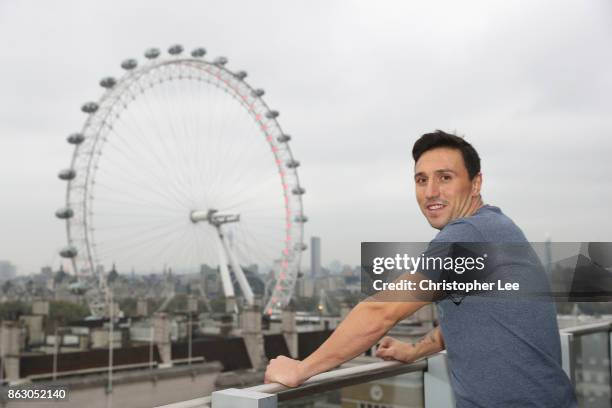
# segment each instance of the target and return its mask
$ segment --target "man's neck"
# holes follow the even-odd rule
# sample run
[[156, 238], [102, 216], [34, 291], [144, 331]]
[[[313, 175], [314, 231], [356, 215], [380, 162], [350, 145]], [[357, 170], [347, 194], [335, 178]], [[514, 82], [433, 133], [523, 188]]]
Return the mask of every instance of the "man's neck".
[[468, 217], [474, 215], [478, 210], [484, 206], [484, 204], [481, 196], [478, 196], [478, 198], [472, 201], [468, 210], [465, 215], [462, 216], [464, 217]]

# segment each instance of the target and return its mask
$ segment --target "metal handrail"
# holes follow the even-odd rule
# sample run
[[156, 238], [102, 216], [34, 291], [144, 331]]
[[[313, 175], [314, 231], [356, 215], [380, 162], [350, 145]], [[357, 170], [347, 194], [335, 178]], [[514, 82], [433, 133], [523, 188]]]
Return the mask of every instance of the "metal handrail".
[[198, 398], [190, 400], [173, 403], [166, 405], [155, 407], [158, 408], [207, 408], [211, 406], [211, 396], [205, 396], [207, 397]]
[[[316, 394], [352, 385], [360, 384], [384, 378], [396, 376], [402, 374], [426, 370], [428, 360], [424, 359], [408, 364], [396, 361], [384, 361], [333, 370], [313, 376], [298, 387], [292, 388], [276, 383], [263, 384], [243, 389], [243, 391], [270, 394], [276, 394], [279, 402]], [[161, 406], [157, 408], [199, 408], [209, 406], [211, 400], [210, 396]]]
[[346, 368], [329, 371], [312, 377], [301, 385], [294, 388], [290, 388], [277, 383], [263, 384], [245, 389], [249, 391], [271, 394], [277, 394], [278, 401], [284, 401], [317, 394], [328, 391], [352, 385], [359, 384], [407, 373], [426, 370], [428, 361], [424, 359], [408, 364], [396, 361], [386, 361], [360, 365]]
[[560, 332], [579, 336], [580, 335], [585, 335], [600, 332], [609, 332], [612, 328], [612, 321], [606, 321], [604, 322], [600, 322], [571, 327], [565, 328], [560, 330]]

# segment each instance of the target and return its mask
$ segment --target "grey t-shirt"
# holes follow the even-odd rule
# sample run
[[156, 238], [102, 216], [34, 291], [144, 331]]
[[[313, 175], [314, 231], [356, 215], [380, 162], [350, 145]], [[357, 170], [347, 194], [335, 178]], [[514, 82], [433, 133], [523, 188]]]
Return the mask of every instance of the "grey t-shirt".
[[[458, 299], [452, 295], [436, 302], [442, 334], [445, 341], [451, 374], [451, 382], [455, 395], [457, 408], [528, 407], [564, 408], [577, 407], [573, 386], [561, 366], [561, 348], [554, 304], [549, 300], [522, 298], [511, 299], [494, 296], [463, 296]], [[452, 221], [439, 232], [431, 243], [485, 242], [490, 243], [528, 243], [520, 228], [497, 207], [484, 205], [474, 215]], [[497, 272], [520, 270], [526, 261], [506, 256]], [[430, 276], [440, 280], [440, 276]]]

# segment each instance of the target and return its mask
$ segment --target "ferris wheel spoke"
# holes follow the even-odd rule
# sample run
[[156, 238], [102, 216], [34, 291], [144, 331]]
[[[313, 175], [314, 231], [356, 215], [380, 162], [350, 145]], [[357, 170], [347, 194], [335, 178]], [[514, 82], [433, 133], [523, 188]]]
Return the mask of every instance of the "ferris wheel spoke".
[[[242, 206], [248, 203], [256, 203], [261, 202], [255, 199], [262, 194], [267, 194], [267, 197], [271, 197], [269, 193], [274, 190], [270, 188], [272, 184], [276, 184], [276, 180], [270, 178], [258, 185], [254, 183], [246, 186], [236, 186], [233, 190], [231, 194], [224, 195], [222, 200], [224, 208], [233, 208]], [[266, 200], [266, 207], [272, 202], [281, 202], [282, 198], [282, 194], [275, 193], [279, 195], [277, 200], [271, 201], [270, 199]], [[279, 206], [285, 207], [281, 203]]]
[[186, 262], [187, 265], [191, 265], [196, 268], [199, 266], [206, 257], [204, 254], [206, 248], [201, 244], [200, 240], [200, 236], [195, 229], [191, 229], [191, 238], [185, 240], [184, 245], [188, 248], [186, 252], [187, 259]]
[[[207, 138], [206, 150], [208, 153], [208, 157], [218, 157], [216, 153], [216, 148], [217, 140], [210, 137], [211, 133], [212, 123], [214, 115], [213, 110], [216, 105], [217, 93], [217, 89], [206, 80], [201, 79], [198, 83], [199, 87], [199, 94], [202, 99], [201, 104], [198, 108], [204, 113], [200, 117], [206, 117], [206, 123], [200, 125], [197, 136], [199, 138]], [[211, 184], [210, 179], [212, 178], [213, 164], [213, 160], [202, 160], [199, 171], [199, 175], [206, 191], [205, 199], [207, 205], [210, 205], [211, 193]], [[202, 157], [207, 157], [202, 151]]]
[[[192, 180], [190, 180], [188, 168], [189, 161], [187, 148], [183, 144], [185, 137], [180, 131], [181, 126], [180, 122], [176, 124], [176, 119], [182, 116], [176, 106], [175, 97], [170, 91], [174, 88], [171, 81], [169, 81], [156, 89], [159, 91], [155, 93], [153, 98], [158, 106], [163, 106], [168, 114], [164, 116], [167, 120], [167, 123], [174, 148], [176, 154], [179, 159], [176, 163], [181, 163], [181, 166], [177, 169], [182, 181], [192, 193], [194, 189]], [[170, 75], [175, 75], [175, 73], [170, 73]]]
[[205, 233], [198, 229], [193, 229], [194, 233], [197, 238], [197, 241], [194, 241], [195, 248], [194, 252], [200, 252], [203, 254], [201, 263], [206, 264], [210, 263], [210, 265], [218, 264], [219, 261], [217, 252], [215, 250], [216, 246], [215, 237], [212, 232], [210, 233]]
[[[135, 207], [139, 209], [144, 212], [152, 210], [149, 204], [127, 200], [109, 199], [102, 196], [96, 197], [96, 201], [102, 203], [106, 203], [111, 210], [120, 209], [125, 210], [126, 207]], [[172, 215], [176, 214], [176, 208], [164, 207], [156, 205], [156, 210], [163, 209], [173, 213]], [[106, 208], [102, 209], [102, 214], [106, 209]], [[96, 212], [99, 206], [96, 206]], [[91, 209], [90, 214], [94, 212]]]
[[[216, 173], [215, 180], [212, 184], [212, 188], [218, 190], [222, 185], [226, 191], [228, 186], [233, 186], [245, 179], [255, 180], [258, 176], [261, 177], [262, 173], [261, 169], [263, 168], [261, 162], [265, 160], [269, 152], [266, 152], [265, 149], [259, 149], [255, 151], [251, 148], [248, 150], [241, 148], [242, 149], [227, 150], [221, 153], [225, 159], [226, 164], [226, 168], [233, 170], [227, 174]], [[238, 135], [232, 135], [231, 140], [240, 138], [242, 146], [249, 146], [253, 144], [247, 138], [255, 135], [246, 134]], [[271, 167], [267, 167], [269, 172]], [[263, 174], [266, 174], [265, 169]]]
[[246, 225], [242, 227], [246, 237], [249, 237], [249, 239], [255, 239], [259, 242], [256, 243], [273, 251], [280, 256], [280, 253], [284, 245], [285, 234], [283, 228], [269, 229], [265, 230], [260, 227], [256, 230], [252, 229], [250, 225]]
[[176, 226], [176, 224], [171, 224], [165, 223], [155, 225], [152, 227], [149, 225], [144, 228], [135, 231], [133, 230], [126, 234], [120, 234], [114, 233], [112, 236], [105, 239], [103, 237], [96, 240], [97, 245], [108, 245], [108, 242], [117, 241], [117, 245], [121, 246], [127, 243], [130, 243], [135, 240], [137, 241], [149, 235], [147, 234], [155, 233], [154, 237], [165, 237], [164, 234], [186, 228], [182, 225]]
[[[213, 197], [217, 196], [216, 192], [221, 188], [225, 188], [232, 183], [231, 177], [237, 172], [237, 167], [231, 160], [232, 156], [235, 156], [236, 150], [236, 145], [238, 140], [244, 140], [244, 138], [240, 139], [241, 135], [245, 132], [235, 127], [230, 133], [227, 129], [227, 123], [246, 123], [238, 121], [237, 114], [243, 112], [237, 112], [237, 106], [235, 103], [231, 104], [231, 98], [226, 95], [219, 104], [214, 104], [213, 108], [217, 110], [217, 105], [222, 111], [222, 118], [219, 122], [218, 126], [211, 127], [209, 137], [217, 142], [214, 146], [217, 155], [223, 158], [224, 164], [224, 168], [229, 170], [227, 172], [219, 171], [212, 172], [211, 188]], [[219, 81], [216, 85], [218, 88], [217, 94], [226, 93], [222, 89]], [[233, 107], [230, 114], [226, 113]], [[246, 119], [251, 120], [246, 116], [242, 116]], [[251, 148], [254, 144], [250, 144]], [[251, 151], [252, 155], [255, 152]]]
[[194, 244], [187, 235], [182, 239], [183, 243], [181, 246], [177, 240], [176, 244], [180, 246], [177, 251], [177, 264], [181, 264], [183, 268], [189, 268], [195, 271], [198, 267], [201, 260], [199, 257], [202, 253], [201, 250], [197, 250]]
[[[282, 247], [278, 247], [275, 245], [271, 244], [267, 241], [261, 239], [262, 235], [266, 236], [260, 232], [254, 234], [245, 226], [240, 225], [240, 229], [242, 233], [245, 238], [245, 243], [248, 239], [248, 241], [251, 245], [255, 247], [263, 253], [266, 252], [271, 251], [278, 254], [280, 257]], [[278, 238], [278, 236], [275, 237]]]
[[[174, 212], [185, 211], [187, 214], [189, 206], [185, 203], [174, 197], [170, 197], [163, 193], [154, 189], [145, 189], [141, 186], [136, 185], [135, 189], [129, 190], [123, 190], [99, 181], [95, 183], [97, 187], [101, 187], [105, 191], [116, 193], [117, 197], [132, 199], [127, 201], [133, 203], [139, 203], [141, 207], [145, 206], [149, 206], [150, 209], [157, 209], [157, 208], [170, 210]], [[153, 194], [153, 197], [143, 195], [144, 192], [149, 192]], [[125, 203], [127, 200], [116, 200]], [[109, 202], [113, 201], [110, 199], [105, 199]], [[163, 199], [161, 204], [159, 198]], [[136, 193], [140, 190], [140, 194]], [[173, 204], [173, 208], [169, 206]]]
[[244, 260], [248, 260], [252, 263], [258, 264], [262, 268], [272, 267], [275, 261], [278, 256], [276, 254], [272, 253], [263, 252], [255, 247], [244, 242], [240, 242], [234, 246], [234, 250], [237, 252], [239, 257]]
[[177, 107], [176, 98], [177, 100], [176, 91], [177, 83], [168, 83], [168, 86], [160, 87], [160, 93], [164, 93], [164, 100], [167, 102], [169, 115], [167, 116], [169, 126], [171, 130], [171, 134], [173, 138], [173, 142], [176, 146], [175, 151], [179, 153], [181, 168], [186, 170], [180, 173], [186, 185], [191, 193], [195, 190], [192, 178], [190, 177], [192, 164], [190, 160], [189, 149], [185, 144], [188, 138], [188, 134], [185, 132], [184, 125], [185, 120], [175, 120], [182, 116], [180, 113], [181, 109]]
[[[123, 253], [132, 253], [135, 251], [146, 247], [150, 250], [157, 245], [163, 245], [168, 241], [176, 234], [186, 229], [183, 226], [166, 229], [161, 232], [157, 231], [157, 233], [146, 238], [142, 238], [142, 235], [135, 236], [133, 235], [128, 239], [122, 239], [122, 237], [118, 237], [118, 241], [114, 239], [111, 241], [114, 243], [103, 241], [96, 244], [98, 256], [107, 256], [108, 254]], [[149, 254], [155, 254], [151, 251], [148, 251]]]
[[[268, 158], [271, 163], [273, 157], [271, 153], [262, 149], [257, 154], [242, 148], [237, 154], [233, 155], [233, 160], [230, 168], [235, 170], [225, 179], [226, 185], [233, 186], [239, 184], [244, 184], [246, 180], [250, 186], [257, 185], [262, 179], [275, 178], [278, 182], [280, 177], [273, 164], [265, 163]], [[244, 136], [261, 137], [258, 135], [253, 135], [249, 134]], [[249, 146], [246, 139], [242, 146]]]
[[148, 214], [142, 211], [124, 212], [117, 211], [115, 212], [108, 212], [97, 210], [95, 213], [97, 217], [104, 217], [122, 219], [130, 218], [146, 220], [166, 220], [170, 218], [182, 218], [182, 215], [163, 213]]
[[[164, 135], [165, 133], [157, 119], [159, 115], [154, 113], [149, 104], [149, 93], [156, 93], [154, 88], [148, 92], [140, 83], [140, 89], [145, 89], [140, 101], [139, 109], [133, 109], [122, 115], [120, 119], [131, 129], [135, 126], [137, 130], [130, 133], [131, 138], [136, 140], [147, 149], [152, 151], [154, 160], [149, 167], [156, 168], [165, 169], [165, 175], [173, 174], [172, 163], [182, 163], [183, 159], [175, 154], [175, 145], [166, 143]], [[177, 177], [171, 178], [179, 191], [185, 195], [189, 195], [189, 189], [179, 173]], [[136, 114], [138, 112], [146, 112], [148, 116], [145, 118], [143, 114], [140, 115], [142, 120], [146, 119], [146, 123], [140, 124]], [[142, 138], [147, 134], [151, 135], [146, 143]], [[147, 132], [142, 130], [143, 125], [147, 128]], [[165, 158], [159, 154], [166, 154]], [[137, 153], [134, 157], [138, 157]]]
[[[155, 180], [160, 180], [165, 173], [157, 174], [150, 169], [155, 169], [159, 167], [154, 161], [150, 165], [146, 165], [139, 169], [139, 173], [143, 171], [149, 175], [150, 179]], [[132, 150], [132, 156], [128, 156], [124, 151], [113, 143], [108, 143], [108, 144], [125, 158], [128, 164], [135, 157], [140, 156], [137, 151]], [[119, 180], [125, 180], [125, 174], [130, 174], [129, 169], [126, 172], [125, 164], [120, 164], [115, 160], [110, 168], [123, 170], [117, 176]], [[175, 178], [174, 182], [168, 183], [168, 186], [173, 189], [176, 195], [186, 197], [187, 195], [184, 188], [180, 188]], [[162, 179], [168, 180], [172, 180], [172, 178], [168, 179], [167, 176]], [[160, 163], [165, 163], [165, 161], [158, 159]], [[105, 155], [105, 161], [109, 161], [109, 160]], [[169, 169], [165, 174], [170, 174]]]
[[[164, 204], [178, 206], [178, 208], [190, 208], [184, 197], [178, 196], [174, 191], [164, 192], [159, 186], [155, 186], [145, 180], [144, 181], [139, 179], [133, 180], [131, 176], [124, 174], [122, 178], [120, 173], [115, 173], [104, 170], [99, 174], [106, 177], [97, 177], [95, 183], [121, 195], [137, 196], [140, 201], [145, 201], [152, 195], [156, 197], [157, 201], [161, 198]], [[106, 182], [116, 184], [118, 187], [112, 186]]]
[[[226, 185], [248, 184], [251, 186], [259, 184], [262, 180], [275, 179], [280, 185], [280, 178], [277, 167], [273, 161], [273, 156], [268, 148], [260, 148], [256, 152], [252, 149], [248, 150], [241, 149], [234, 157], [231, 167], [234, 171], [226, 179]], [[256, 135], [246, 134], [241, 137], [248, 139], [243, 139], [243, 145], [248, 146], [249, 144], [248, 138], [251, 137], [255, 138]]]
[[202, 160], [202, 158], [206, 157], [204, 143], [205, 127], [201, 120], [204, 115], [201, 114], [205, 107], [206, 89], [203, 89], [202, 80], [195, 80], [194, 88], [196, 89], [196, 92], [192, 93], [194, 99], [193, 104], [192, 115], [194, 126], [194, 137], [196, 145], [195, 152], [197, 158], [198, 158], [196, 171], [195, 173], [198, 181], [198, 185], [201, 186], [203, 193], [203, 199], [204, 203], [210, 203], [210, 190], [205, 181], [210, 173], [209, 165], [210, 161]]
[[[128, 146], [135, 158], [143, 155], [138, 152], [149, 151], [154, 159], [153, 163], [157, 163], [157, 165], [166, 166], [166, 160], [163, 160], [155, 148], [156, 144], [150, 142], [156, 142], [152, 140], [147, 141], [147, 134], [154, 135], [161, 145], [162, 151], [172, 152], [163, 142], [163, 138], [159, 136], [160, 131], [155, 119], [155, 115], [151, 115], [144, 124], [141, 124], [135, 111], [142, 112], [148, 112], [139, 105], [132, 109], [124, 110], [118, 117], [115, 126], [110, 127], [111, 131], [115, 134], [115, 138], [123, 142], [127, 148]], [[120, 135], [116, 128], [122, 126], [126, 128], [126, 135]], [[142, 129], [145, 125], [147, 130]], [[140, 100], [147, 100], [145, 97]]]
[[[96, 227], [96, 231], [118, 231], [126, 229], [131, 229], [139, 227], [150, 227], [153, 225], [165, 225], [173, 221], [169, 220], [168, 218], [159, 220], [159, 218], [155, 220], [157, 222], [150, 222], [153, 221], [149, 218], [145, 219], [136, 219], [131, 222], [127, 222], [122, 219], [120, 221], [109, 217], [100, 216], [97, 213], [94, 220], [98, 222], [99, 221], [103, 221], [107, 224], [111, 224], [102, 227]], [[118, 224], [115, 225], [111, 223], [114, 221]]]
[[[105, 166], [102, 171], [113, 183], [129, 183], [131, 187], [146, 188], [151, 191], [155, 191], [159, 194], [163, 194], [171, 201], [173, 200], [183, 206], [188, 207], [189, 198], [183, 190], [179, 190], [177, 184], [170, 181], [168, 177], [164, 177], [150, 170], [153, 166], [144, 166], [136, 170], [128, 168], [129, 164], [125, 162], [121, 162], [110, 160], [107, 156], [106, 160], [111, 166]], [[167, 191], [162, 190], [165, 186]]]
[[[196, 229], [192, 229], [192, 236], [195, 238], [191, 240], [186, 239], [184, 242], [185, 246], [185, 254], [183, 255], [183, 259], [188, 259], [187, 264], [197, 268], [204, 264], [213, 264], [218, 263], [217, 253], [211, 249], [215, 248], [212, 242], [212, 232], [204, 234]], [[208, 243], [204, 242], [208, 240]]]
[[128, 198], [130, 203], [139, 204], [140, 209], [145, 206], [150, 211], [157, 211], [158, 208], [161, 209], [169, 210], [175, 213], [182, 212], [187, 214], [189, 207], [187, 203], [182, 202], [177, 199], [168, 196], [154, 189], [149, 189], [139, 186], [129, 189], [118, 188], [98, 181], [96, 185], [101, 188], [95, 193], [98, 195], [112, 193], [106, 200], [111, 203], [115, 197], [122, 197], [116, 201], [126, 204], [126, 200], [122, 198]]
[[[182, 98], [185, 103], [180, 109], [185, 113], [185, 120], [182, 121], [185, 136], [189, 138], [190, 144], [188, 149], [188, 157], [190, 158], [189, 169], [189, 173], [192, 183], [199, 188], [203, 185], [200, 175], [201, 158], [205, 156], [200, 155], [200, 139], [198, 136], [199, 132], [195, 118], [195, 108], [197, 105], [197, 100], [198, 92], [194, 92], [192, 80], [179, 82], [180, 87], [176, 87], [178, 92], [186, 97]], [[191, 72], [187, 71], [183, 74], [191, 76]]]
[[[210, 141], [209, 146], [212, 155], [216, 157], [223, 158], [223, 163], [226, 164], [226, 156], [223, 156], [221, 148], [225, 141], [220, 138], [217, 130], [219, 126], [213, 118], [222, 117], [223, 109], [223, 105], [227, 103], [227, 99], [222, 97], [224, 93], [219, 80], [215, 78], [214, 80], [210, 81], [209, 94], [212, 94], [210, 102], [208, 104], [208, 113], [207, 130], [204, 136]], [[213, 167], [211, 161], [208, 165], [207, 173], [208, 175], [208, 182], [211, 199], [214, 199], [221, 180], [226, 176], [224, 171], [217, 168]], [[228, 168], [224, 166], [224, 169]]]
[[[193, 265], [183, 265], [181, 261], [185, 256], [185, 245], [180, 244], [187, 242], [187, 236], [190, 230], [186, 230], [179, 236], [178, 236], [165, 245], [161, 245], [156, 247], [152, 247], [154, 259], [156, 259], [160, 262], [173, 266], [174, 270], [182, 269], [188, 266], [195, 266]], [[180, 253], [176, 251], [177, 245]]]
[[187, 142], [189, 142], [186, 149], [187, 157], [186, 167], [188, 167], [188, 175], [195, 197], [196, 203], [198, 195], [196, 191], [200, 190], [197, 176], [198, 172], [198, 156], [197, 151], [198, 147], [197, 138], [197, 131], [193, 123], [192, 112], [194, 108], [194, 93], [191, 86], [190, 72], [187, 70], [181, 74], [188, 80], [177, 82], [177, 88], [178, 96], [183, 95], [181, 99], [183, 103], [180, 109], [183, 113], [182, 130], [183, 139]]

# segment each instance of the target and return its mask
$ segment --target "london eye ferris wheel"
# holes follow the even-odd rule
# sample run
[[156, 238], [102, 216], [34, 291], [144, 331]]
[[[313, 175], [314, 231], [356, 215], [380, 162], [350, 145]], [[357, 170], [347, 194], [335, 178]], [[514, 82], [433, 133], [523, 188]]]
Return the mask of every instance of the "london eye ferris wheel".
[[104, 315], [105, 274], [112, 264], [139, 273], [158, 272], [167, 267], [180, 272], [197, 272], [203, 264], [219, 268], [225, 297], [235, 297], [231, 276], [236, 280], [247, 303], [253, 303], [253, 295], [243, 269], [256, 268], [261, 272], [274, 271], [275, 285], [263, 311], [269, 314], [278, 311], [290, 301], [300, 265], [301, 254], [306, 248], [303, 239], [303, 224], [307, 221], [302, 205], [303, 188], [298, 177], [299, 162], [294, 158], [289, 143], [292, 138], [281, 129], [277, 111], [270, 109], [263, 99], [264, 91], [249, 86], [246, 72], [228, 70], [225, 56], [207, 61], [205, 48], [197, 48], [187, 55], [181, 45], [173, 45], [164, 56], [158, 48], [145, 51], [146, 62], [140, 66], [134, 58], [120, 63], [125, 72], [120, 78], [106, 77], [99, 82], [105, 91], [98, 101], [85, 103], [80, 109], [88, 116], [81, 130], [66, 139], [74, 148], [70, 166], [59, 173], [59, 178], [67, 182], [65, 204], [55, 215], [66, 222], [67, 244], [59, 253], [68, 259], [79, 281], [91, 287], [89, 304], [93, 315]]

